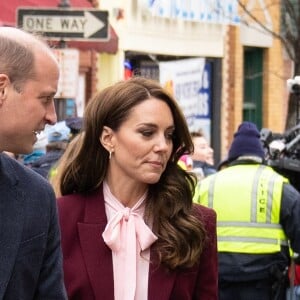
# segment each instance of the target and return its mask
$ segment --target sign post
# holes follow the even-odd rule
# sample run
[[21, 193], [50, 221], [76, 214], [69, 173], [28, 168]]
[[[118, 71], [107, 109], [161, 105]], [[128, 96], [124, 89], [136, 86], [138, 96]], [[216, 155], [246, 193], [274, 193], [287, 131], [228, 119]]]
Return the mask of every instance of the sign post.
[[17, 14], [18, 26], [29, 32], [42, 32], [48, 39], [81, 40], [85, 40], [104, 41], [109, 39], [108, 11], [103, 11], [94, 9], [82, 10], [71, 8], [73, 9], [60, 9], [46, 8], [42, 9], [30, 8], [19, 8]]

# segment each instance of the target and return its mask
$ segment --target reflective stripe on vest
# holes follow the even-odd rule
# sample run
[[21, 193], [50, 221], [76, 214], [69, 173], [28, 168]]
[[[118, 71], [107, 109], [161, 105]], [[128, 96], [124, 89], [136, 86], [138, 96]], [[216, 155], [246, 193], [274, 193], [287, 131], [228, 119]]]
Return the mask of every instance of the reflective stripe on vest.
[[279, 222], [282, 190], [283, 183], [288, 181], [282, 176], [273, 171], [270, 167], [262, 165], [237, 165], [232, 166], [204, 179], [200, 184], [200, 203], [214, 209], [217, 213], [217, 223], [218, 251], [223, 252], [252, 253], [268, 253], [279, 252], [281, 245], [288, 245], [286, 237]]

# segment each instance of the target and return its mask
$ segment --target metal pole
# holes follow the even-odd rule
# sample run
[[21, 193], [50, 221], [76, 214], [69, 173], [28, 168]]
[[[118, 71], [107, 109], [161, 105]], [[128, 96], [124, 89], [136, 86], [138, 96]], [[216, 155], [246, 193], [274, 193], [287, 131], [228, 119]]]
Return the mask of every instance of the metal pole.
[[61, 0], [59, 4], [58, 3], [58, 7], [65, 8], [69, 8], [71, 6], [69, 2], [69, 0]]
[[[59, 8], [70, 8], [71, 6], [69, 0], [60, 0], [60, 3], [58, 5]], [[62, 38], [59, 43], [59, 47], [62, 48], [67, 48], [67, 44]]]
[[298, 91], [296, 94], [296, 124], [297, 126], [300, 122], [299, 113], [299, 106], [300, 98], [300, 94]]

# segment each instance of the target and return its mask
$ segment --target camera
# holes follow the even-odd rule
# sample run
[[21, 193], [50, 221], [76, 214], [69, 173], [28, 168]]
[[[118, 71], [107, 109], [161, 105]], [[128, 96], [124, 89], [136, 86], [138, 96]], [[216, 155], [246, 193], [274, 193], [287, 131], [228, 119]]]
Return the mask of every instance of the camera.
[[288, 178], [291, 184], [300, 192], [300, 123], [282, 134], [278, 133], [274, 133], [266, 128], [262, 128], [260, 133], [261, 135], [261, 141], [265, 150], [265, 160], [266, 164], [270, 166], [279, 173]]
[[295, 76], [294, 79], [288, 79], [287, 81], [287, 85], [289, 92], [295, 94], [299, 95], [300, 93], [300, 76]]
[[265, 160], [266, 164], [270, 166], [279, 173], [289, 179], [290, 183], [300, 192], [300, 125], [298, 115], [300, 95], [300, 76], [295, 76], [294, 79], [287, 79], [287, 86], [290, 94], [295, 94], [297, 97], [297, 125], [287, 130], [283, 133], [275, 133], [270, 130], [266, 128], [262, 128], [260, 133], [261, 137], [261, 141], [265, 151]]

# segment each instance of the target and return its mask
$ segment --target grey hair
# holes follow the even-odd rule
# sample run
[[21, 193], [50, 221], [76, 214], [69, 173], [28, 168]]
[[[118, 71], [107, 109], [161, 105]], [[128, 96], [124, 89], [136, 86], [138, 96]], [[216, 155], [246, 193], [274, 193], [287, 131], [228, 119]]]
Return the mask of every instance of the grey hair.
[[35, 67], [35, 54], [38, 49], [47, 52], [52, 55], [50, 49], [42, 38], [41, 36], [28, 33], [20, 29], [9, 27], [0, 27], [0, 73], [5, 74], [8, 76], [15, 90], [21, 92], [24, 84], [27, 80], [36, 78]]

